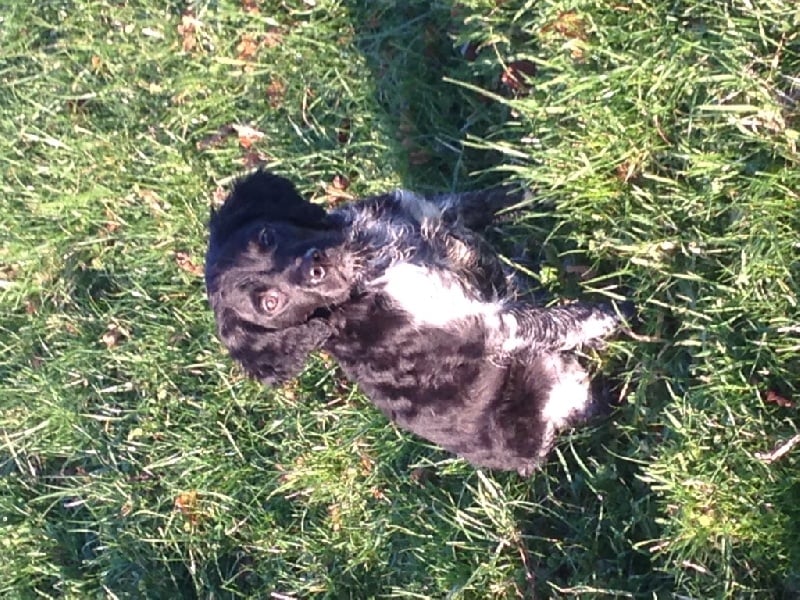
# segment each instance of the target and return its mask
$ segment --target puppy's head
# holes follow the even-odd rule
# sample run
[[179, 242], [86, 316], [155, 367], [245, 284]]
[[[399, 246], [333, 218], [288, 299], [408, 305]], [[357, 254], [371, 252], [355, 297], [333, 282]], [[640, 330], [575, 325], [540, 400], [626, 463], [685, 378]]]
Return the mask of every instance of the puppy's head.
[[269, 382], [276, 382], [292, 376], [301, 366], [306, 354], [323, 343], [331, 331], [326, 319], [332, 309], [349, 299], [352, 285], [352, 263], [341, 249], [344, 238], [342, 231], [331, 223], [323, 209], [304, 200], [288, 180], [263, 172], [258, 172], [236, 184], [232, 192], [220, 209], [212, 213], [205, 272], [208, 295], [223, 343], [250, 373]]

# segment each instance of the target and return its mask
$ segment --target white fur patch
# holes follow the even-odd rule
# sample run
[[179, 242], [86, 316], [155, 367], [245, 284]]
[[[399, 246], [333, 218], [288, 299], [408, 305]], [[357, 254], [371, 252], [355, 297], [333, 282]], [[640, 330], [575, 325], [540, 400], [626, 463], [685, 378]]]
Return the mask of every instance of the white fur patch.
[[596, 339], [605, 337], [617, 329], [618, 325], [618, 321], [613, 317], [609, 315], [601, 315], [599, 316], [593, 316], [581, 321], [580, 329], [576, 330], [572, 335], [568, 335], [564, 340], [562, 347], [565, 349], [571, 349], [579, 346]]
[[541, 412], [541, 417], [557, 431], [567, 426], [572, 418], [585, 413], [592, 398], [590, 390], [588, 374], [578, 363], [569, 363], [563, 364], [561, 358], [554, 358], [551, 369], [553, 373], [557, 373], [559, 378], [551, 390], [548, 399]]
[[408, 263], [399, 263], [387, 269], [384, 275], [375, 282], [397, 307], [405, 311], [411, 316], [415, 325], [422, 326], [444, 327], [459, 320], [476, 317], [481, 318], [486, 329], [490, 334], [489, 345], [504, 353], [511, 353], [521, 349], [530, 344], [529, 340], [518, 335], [518, 325], [516, 317], [510, 314], [503, 314], [502, 303], [481, 301], [466, 295], [462, 286], [453, 278], [425, 267]]
[[462, 286], [453, 278], [424, 267], [408, 263], [399, 263], [388, 268], [383, 276], [375, 282], [397, 306], [408, 313], [416, 324], [430, 326], [443, 327], [455, 321], [469, 317], [481, 317], [497, 320], [499, 307], [494, 303], [483, 302], [467, 296]]

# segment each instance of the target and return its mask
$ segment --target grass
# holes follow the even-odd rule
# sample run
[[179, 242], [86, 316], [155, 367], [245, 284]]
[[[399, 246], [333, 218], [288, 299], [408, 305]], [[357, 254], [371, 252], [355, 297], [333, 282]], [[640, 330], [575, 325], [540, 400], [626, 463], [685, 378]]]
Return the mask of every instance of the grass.
[[[798, 433], [800, 228], [800, 11], [791, 0], [635, 2], [359, 2], [343, 0], [181, 3], [62, 1], [6, 4], [0, 17], [0, 315], [0, 596], [11, 598], [229, 598], [800, 597], [800, 487], [798, 449], [770, 462], [762, 456]], [[530, 480], [476, 469], [390, 426], [324, 357], [316, 357], [296, 384], [271, 392], [245, 379], [217, 343], [200, 276], [208, 206], [232, 178], [260, 162], [292, 177], [322, 203], [402, 185], [423, 190], [472, 189], [501, 180], [517, 180], [536, 189], [547, 211], [529, 214], [493, 233], [501, 248], [525, 243], [542, 262], [541, 283], [559, 296], [628, 294], [640, 307], [640, 331], [656, 341], [615, 341], [602, 368], [625, 383], [620, 406], [610, 417], [563, 438], [549, 463]]]

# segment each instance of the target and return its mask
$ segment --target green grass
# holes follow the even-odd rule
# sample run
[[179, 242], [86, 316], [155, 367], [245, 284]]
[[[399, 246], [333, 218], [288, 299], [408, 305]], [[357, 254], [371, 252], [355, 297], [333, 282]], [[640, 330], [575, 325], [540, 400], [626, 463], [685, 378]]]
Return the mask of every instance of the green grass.
[[[771, 463], [758, 458], [798, 433], [798, 411], [767, 396], [800, 399], [800, 152], [800, 10], [792, 0], [636, 2], [481, 1], [449, 2], [264, 1], [248, 12], [245, 2], [176, 3], [63, 1], [6, 3], [0, 12], [0, 500], [0, 596], [11, 598], [232, 598], [799, 597], [800, 593], [800, 448]], [[603, 368], [625, 384], [621, 405], [610, 417], [563, 438], [548, 464], [531, 479], [480, 471], [390, 426], [324, 357], [316, 357], [296, 384], [273, 392], [245, 379], [216, 340], [201, 277], [207, 213], [216, 191], [259, 160], [296, 179], [303, 191], [324, 202], [335, 176], [345, 176], [356, 197], [398, 185], [424, 190], [472, 189], [507, 179], [534, 187], [549, 209], [500, 228], [493, 237], [506, 250], [523, 242], [542, 260], [542, 283], [559, 296], [628, 294], [640, 307], [640, 332], [655, 340], [613, 342]], [[265, 135], [247, 150], [228, 128], [247, 124]], [[251, 56], [245, 42], [269, 35]]]

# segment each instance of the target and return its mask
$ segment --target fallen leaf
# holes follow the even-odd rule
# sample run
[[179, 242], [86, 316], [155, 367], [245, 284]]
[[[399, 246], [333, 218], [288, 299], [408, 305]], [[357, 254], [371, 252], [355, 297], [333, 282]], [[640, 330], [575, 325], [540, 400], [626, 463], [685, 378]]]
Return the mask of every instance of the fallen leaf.
[[181, 18], [181, 22], [177, 28], [178, 33], [181, 37], [182, 43], [181, 43], [183, 51], [190, 52], [196, 48], [197, 44], [196, 34], [198, 29], [202, 24], [199, 20], [197, 20], [191, 12], [185, 12]]
[[629, 160], [618, 165], [615, 171], [616, 176], [619, 181], [626, 183], [638, 174], [638, 166], [633, 160]]
[[196, 525], [199, 520], [199, 501], [198, 494], [195, 490], [179, 493], [174, 500], [174, 508], [187, 518], [192, 525]]
[[333, 531], [338, 531], [341, 527], [341, 507], [337, 504], [333, 504], [328, 507], [328, 514], [331, 524]]
[[362, 475], [366, 475], [372, 472], [375, 462], [369, 455], [364, 452], [362, 452], [359, 457], [359, 461], [361, 466]]
[[269, 162], [269, 157], [262, 152], [250, 149], [241, 158], [242, 165], [247, 169], [251, 169], [262, 166]]
[[118, 218], [113, 212], [110, 208], [106, 207], [105, 212], [106, 220], [103, 227], [106, 233], [111, 234], [115, 233], [121, 226], [122, 224]]
[[277, 29], [274, 28], [264, 34], [261, 40], [261, 44], [265, 47], [270, 49], [275, 48], [281, 45], [283, 41], [283, 36], [281, 32]]
[[507, 64], [506, 68], [501, 76], [501, 82], [508, 87], [515, 91], [520, 92], [526, 91], [530, 86], [526, 79], [534, 77], [538, 69], [533, 61], [523, 59], [510, 62]]
[[338, 190], [343, 190], [341, 191], [347, 190], [350, 184], [348, 178], [340, 174], [336, 174], [333, 179], [332, 184], [333, 187]]
[[148, 189], [143, 189], [141, 190], [137, 189], [136, 192], [140, 199], [146, 203], [151, 212], [156, 215], [162, 215], [166, 213], [166, 209], [169, 207], [159, 196], [156, 192]]
[[243, 148], [248, 149], [255, 143], [264, 137], [264, 133], [252, 127], [245, 125], [237, 125], [235, 124], [231, 126], [238, 136], [239, 143]]
[[349, 118], [343, 118], [338, 128], [337, 133], [337, 138], [340, 144], [344, 144], [348, 142], [350, 138], [351, 122]]
[[259, 44], [253, 35], [249, 33], [242, 34], [242, 36], [236, 49], [237, 53], [237, 59], [247, 61], [254, 57], [258, 50]]
[[235, 132], [235, 127], [230, 125], [223, 125], [214, 133], [202, 139], [196, 143], [196, 148], [201, 151], [220, 146], [227, 138]]
[[781, 407], [790, 408], [794, 408], [795, 404], [794, 402], [779, 394], [773, 390], [768, 390], [765, 395], [765, 402], [775, 404]]
[[242, 0], [242, 6], [245, 12], [253, 14], [259, 13], [258, 0]]
[[28, 315], [34, 315], [38, 313], [39, 307], [39, 302], [38, 298], [34, 297], [30, 297], [25, 300], [24, 307], [25, 313]]
[[195, 263], [187, 252], [177, 251], [175, 254], [175, 259], [176, 263], [180, 269], [194, 276], [203, 276], [203, 267]]
[[346, 200], [353, 200], [354, 196], [346, 191], [349, 186], [349, 181], [344, 175], [336, 174], [331, 182], [325, 186], [325, 200], [328, 204], [333, 205]]
[[373, 487], [370, 491], [373, 498], [391, 504], [391, 502], [385, 494], [381, 489], [377, 487]]
[[110, 349], [117, 346], [121, 340], [128, 336], [128, 332], [114, 323], [108, 325], [106, 332], [101, 336], [101, 340], [109, 350]]
[[91, 60], [91, 65], [93, 72], [100, 72], [103, 66], [103, 62], [101, 58], [97, 55], [92, 55]]
[[422, 485], [429, 482], [435, 481], [436, 475], [434, 470], [430, 468], [422, 467], [417, 467], [412, 470], [410, 474], [410, 478], [413, 482], [417, 484]]
[[223, 188], [218, 186], [212, 194], [212, 206], [216, 208], [221, 207], [228, 195], [227, 191]]
[[555, 20], [545, 25], [541, 30], [544, 33], [548, 33], [555, 32], [568, 39], [577, 39], [585, 41], [587, 38], [586, 26], [584, 20], [575, 10], [560, 12], [557, 16]]
[[283, 103], [286, 91], [286, 86], [280, 79], [272, 79], [266, 89], [266, 93], [270, 107], [277, 110]]

